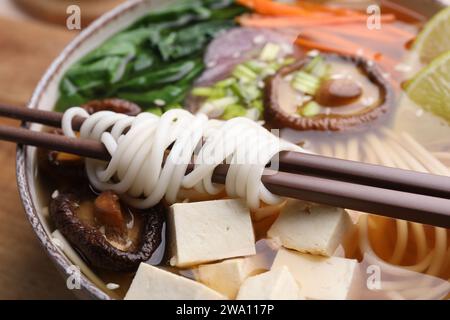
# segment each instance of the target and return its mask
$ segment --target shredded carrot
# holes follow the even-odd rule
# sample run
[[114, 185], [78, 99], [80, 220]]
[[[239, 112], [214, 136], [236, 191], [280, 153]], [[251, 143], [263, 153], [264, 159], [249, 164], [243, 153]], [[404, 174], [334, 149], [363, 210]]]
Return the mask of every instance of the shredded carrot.
[[370, 48], [372, 43], [384, 43], [388, 47], [399, 41], [405, 41], [414, 37], [412, 33], [399, 27], [392, 23], [396, 21], [396, 14], [390, 13], [381, 15], [380, 20], [383, 30], [368, 30], [366, 25], [368, 16], [361, 11], [307, 2], [298, 0], [293, 4], [287, 4], [269, 0], [235, 0], [240, 4], [251, 9], [254, 13], [240, 16], [237, 20], [242, 26], [264, 28], [281, 28], [285, 33], [297, 40], [293, 41], [303, 48], [354, 56], [361, 55], [368, 59], [379, 60], [381, 64], [392, 69], [396, 62], [391, 58], [392, 52], [378, 52]]
[[285, 4], [269, 0], [236, 0], [238, 3], [251, 9], [255, 12], [264, 15], [276, 16], [313, 17], [330, 17], [334, 15], [324, 12], [320, 12], [311, 10], [307, 10], [303, 8], [297, 6]]
[[299, 37], [297, 38], [296, 43], [300, 45], [309, 49], [316, 49], [327, 52], [331, 52], [350, 55], [362, 55], [369, 59], [377, 60], [381, 58], [380, 53], [367, 48], [365, 48], [349, 40], [343, 38], [339, 36], [329, 33], [317, 30], [310, 30], [305, 32]]
[[[322, 18], [315, 18], [311, 17], [307, 18], [297, 17], [267, 17], [255, 15], [244, 15], [238, 18], [239, 23], [244, 26], [265, 28], [266, 27], [275, 28], [298, 27], [304, 27], [326, 25], [331, 25], [355, 23], [364, 23], [368, 20], [366, 16], [345, 16]], [[395, 21], [395, 16], [390, 14], [380, 16], [380, 22], [387, 23]]]
[[297, 0], [296, 5], [305, 9], [315, 11], [319, 11], [331, 13], [340, 16], [344, 15], [342, 16], [358, 15], [359, 13], [358, 11], [350, 9], [344, 8], [330, 7], [332, 6], [315, 3], [313, 3], [307, 2], [303, 0]]
[[354, 54], [354, 51], [344, 48], [338, 48], [331, 46], [319, 43], [315, 41], [310, 40], [303, 38], [298, 38], [296, 41], [297, 44], [305, 48], [306, 49], [316, 49], [325, 52], [329, 52], [345, 54], [347, 55]]
[[[324, 52], [335, 53], [339, 54], [356, 56], [361, 55], [365, 58], [371, 60], [377, 61], [388, 70], [393, 70], [396, 64], [395, 60], [379, 52], [369, 51], [365, 48], [358, 47], [358, 45], [350, 41], [345, 41], [346, 45], [345, 47], [325, 44], [312, 40], [298, 37], [296, 41], [296, 45], [297, 44], [306, 49], [311, 50], [318, 50]], [[360, 48], [364, 51], [359, 52]]]
[[271, 0], [237, 0], [239, 4], [246, 6], [256, 12], [267, 15], [280, 16], [301, 16], [308, 17], [314, 16], [318, 17], [337, 16], [350, 16], [361, 15], [361, 13], [357, 11], [349, 9], [335, 8], [325, 5], [302, 2], [298, 1], [295, 5], [281, 3]]

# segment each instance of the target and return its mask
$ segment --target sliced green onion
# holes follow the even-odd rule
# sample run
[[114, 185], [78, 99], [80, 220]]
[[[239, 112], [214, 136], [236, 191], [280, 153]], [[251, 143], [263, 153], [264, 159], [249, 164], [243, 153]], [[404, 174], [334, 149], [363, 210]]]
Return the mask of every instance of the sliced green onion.
[[208, 102], [210, 103], [216, 107], [219, 108], [224, 108], [230, 105], [237, 103], [238, 99], [235, 97], [227, 97], [223, 98], [210, 101]]
[[238, 100], [236, 97], [226, 97], [220, 99], [208, 101], [203, 104], [199, 110], [199, 113], [203, 113], [209, 116], [214, 118], [222, 116], [222, 115], [227, 107], [231, 105], [236, 104]]
[[243, 86], [243, 90], [244, 96], [247, 101], [252, 101], [261, 97], [262, 93], [260, 89], [256, 86], [258, 85], [250, 85], [248, 86]]
[[293, 81], [292, 82], [292, 86], [297, 90], [310, 95], [315, 95], [320, 86], [320, 79], [307, 73], [303, 71], [299, 71], [294, 77]]
[[[268, 76], [275, 74], [278, 70], [284, 66], [295, 62], [295, 58], [278, 59], [281, 46], [271, 43], [267, 43], [262, 50], [259, 58], [247, 61], [236, 65], [230, 77], [217, 82], [211, 87], [203, 87], [193, 88], [192, 95], [206, 98], [204, 103], [201, 107], [199, 111], [207, 114], [212, 117], [220, 117], [224, 119], [229, 119], [240, 116], [246, 116], [252, 118], [259, 118], [264, 111], [263, 95], [264, 85], [264, 79]], [[299, 87], [307, 92], [312, 92], [317, 90], [319, 80], [316, 77], [306, 74], [306, 77], [299, 75]]]
[[310, 84], [306, 82], [296, 81], [295, 80], [292, 84], [293, 87], [297, 90], [301, 92], [312, 96], [316, 94], [318, 89], [319, 89], [319, 86], [315, 86]]
[[258, 76], [256, 73], [249, 68], [242, 64], [238, 64], [240, 65], [237, 65], [233, 72], [233, 76], [235, 76], [239, 81], [244, 82], [251, 82], [256, 80]]
[[303, 71], [298, 71], [294, 77], [294, 80], [307, 81], [315, 84], [316, 83], [320, 83], [320, 79]]
[[257, 60], [250, 60], [246, 62], [245, 61], [244, 65], [249, 68], [256, 73], [260, 74], [267, 66], [268, 65], [264, 62]]
[[311, 72], [313, 75], [319, 78], [323, 78], [326, 77], [329, 70], [329, 65], [328, 65], [324, 63], [323, 64], [319, 64], [315, 66]]
[[197, 87], [192, 90], [192, 95], [195, 96], [199, 97], [203, 97], [214, 100], [217, 99], [226, 97], [227, 91], [223, 88], [219, 88], [213, 87], [215, 88], [207, 87]]
[[235, 95], [236, 95], [246, 102], [249, 102], [259, 98], [262, 96], [262, 91], [258, 88], [256, 84], [246, 85], [236, 83], [231, 86], [231, 89]]
[[226, 89], [222, 88], [214, 88], [213, 92], [212, 93], [209, 98], [214, 100], [215, 99], [225, 98], [227, 96], [227, 92]]
[[255, 100], [253, 101], [252, 101], [251, 105], [252, 107], [257, 109], [262, 113], [264, 109], [264, 107], [263, 100]]
[[250, 119], [254, 121], [256, 121], [260, 119], [261, 111], [255, 108], [250, 108], [252, 109], [248, 109], [245, 115], [245, 117]]
[[222, 116], [222, 119], [227, 120], [229, 120], [236, 117], [242, 117], [246, 115], [247, 113], [247, 109], [243, 106], [238, 104], [234, 104], [226, 107]]
[[304, 69], [305, 72], [309, 73], [314, 76], [321, 78], [325, 77], [328, 72], [329, 66], [326, 62], [324, 57], [319, 55], [319, 56], [314, 57]]
[[260, 60], [265, 61], [272, 61], [276, 59], [277, 59], [279, 53], [281, 49], [282, 48], [278, 45], [273, 43], [267, 43], [261, 52], [260, 56]]
[[314, 68], [319, 64], [321, 64], [324, 62], [324, 58], [322, 56], [318, 55], [319, 56], [314, 57], [304, 68], [303, 70], [308, 73], [311, 73]]
[[214, 86], [218, 88], [227, 88], [231, 86], [233, 84], [237, 82], [238, 81], [234, 78], [228, 78], [223, 80], [222, 80], [216, 83]]
[[299, 109], [300, 116], [301, 115], [305, 117], [313, 117], [319, 114], [321, 110], [321, 106], [317, 103], [314, 101], [310, 101], [304, 106]]
[[192, 90], [192, 94], [193, 96], [204, 97], [209, 97], [213, 94], [214, 90], [214, 88], [208, 87], [197, 87]]

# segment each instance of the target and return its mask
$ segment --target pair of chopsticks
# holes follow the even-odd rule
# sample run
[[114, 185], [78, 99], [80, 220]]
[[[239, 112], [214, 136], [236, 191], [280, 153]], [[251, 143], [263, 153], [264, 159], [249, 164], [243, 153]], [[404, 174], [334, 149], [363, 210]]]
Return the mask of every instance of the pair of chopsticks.
[[[262, 181], [270, 191], [277, 195], [365, 212], [393, 218], [448, 228], [450, 227], [450, 177], [446, 177], [387, 167], [294, 152], [282, 152], [280, 156], [280, 172], [264, 175]], [[91, 140], [65, 137], [53, 134], [6, 126], [0, 126], [0, 139], [26, 145], [35, 146], [78, 155], [84, 157], [108, 161], [110, 156], [105, 147], [99, 142]], [[0, 116], [56, 127], [61, 127], [62, 113], [0, 105]], [[220, 184], [225, 183], [228, 165], [219, 165], [214, 172], [213, 181]], [[83, 122], [84, 118], [74, 118], [73, 127], [78, 130]], [[192, 165], [188, 167], [188, 173], [193, 169]]]

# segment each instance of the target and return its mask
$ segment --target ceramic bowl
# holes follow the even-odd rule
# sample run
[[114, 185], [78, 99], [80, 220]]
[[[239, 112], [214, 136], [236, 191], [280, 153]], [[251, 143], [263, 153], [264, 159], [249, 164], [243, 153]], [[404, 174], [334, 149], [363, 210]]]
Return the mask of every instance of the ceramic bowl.
[[[59, 82], [66, 70], [75, 62], [117, 32], [125, 28], [150, 11], [174, 4], [175, 0], [135, 0], [126, 2], [100, 17], [74, 39], [54, 61], [48, 69], [36, 88], [27, 108], [51, 110], [57, 99]], [[69, 277], [74, 270], [70, 268], [74, 263], [67, 257], [67, 248], [63, 251], [52, 238], [51, 231], [46, 214], [48, 213], [40, 196], [38, 181], [36, 177], [36, 148], [19, 146], [17, 150], [16, 161], [17, 182], [20, 194], [26, 214], [40, 242], [65, 279]], [[84, 266], [80, 281], [81, 288], [73, 291], [77, 297], [88, 299], [112, 299], [113, 295], [104, 289], [104, 285], [99, 280], [92, 271]], [[399, 0], [402, 4], [429, 15], [435, 12], [444, 5], [444, 0], [439, 1], [435, 0]], [[30, 128], [34, 130], [39, 130], [41, 126], [32, 124]], [[72, 250], [72, 256], [77, 254]]]

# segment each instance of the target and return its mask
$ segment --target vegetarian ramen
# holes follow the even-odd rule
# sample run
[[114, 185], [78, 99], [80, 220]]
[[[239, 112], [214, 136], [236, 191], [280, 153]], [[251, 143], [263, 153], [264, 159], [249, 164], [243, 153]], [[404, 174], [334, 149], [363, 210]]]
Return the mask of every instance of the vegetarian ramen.
[[[59, 97], [55, 109], [64, 113], [62, 129], [53, 131], [62, 135], [102, 141], [112, 159], [106, 162], [43, 149], [38, 149], [38, 179], [54, 242], [82, 271], [84, 275], [115, 299], [447, 299], [450, 291], [450, 230], [272, 195], [260, 180], [266, 167], [281, 151], [299, 151], [441, 175], [450, 175], [449, 105], [450, 43], [439, 38], [441, 28], [450, 29], [450, 8], [445, 8], [431, 19], [391, 1], [314, 1], [279, 2], [270, 0], [200, 0], [179, 2], [151, 12], [99, 46], [70, 67], [60, 82]], [[371, 4], [380, 4], [379, 28], [368, 28], [366, 8]], [[225, 162], [229, 167], [223, 187], [212, 181], [214, 169]], [[78, 116], [86, 118], [78, 133], [72, 129], [72, 120]]]

